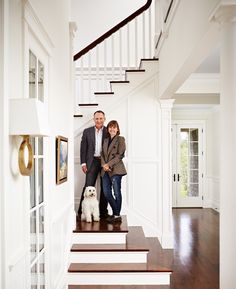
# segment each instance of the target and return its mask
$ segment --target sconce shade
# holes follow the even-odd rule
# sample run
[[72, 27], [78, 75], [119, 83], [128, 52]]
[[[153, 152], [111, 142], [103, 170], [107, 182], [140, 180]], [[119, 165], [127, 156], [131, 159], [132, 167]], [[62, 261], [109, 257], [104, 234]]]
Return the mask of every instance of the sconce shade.
[[30, 98], [26, 98], [22, 99], [10, 99], [10, 135], [19, 135], [42, 136], [49, 136], [48, 112], [47, 111], [46, 105], [42, 102], [36, 99]]

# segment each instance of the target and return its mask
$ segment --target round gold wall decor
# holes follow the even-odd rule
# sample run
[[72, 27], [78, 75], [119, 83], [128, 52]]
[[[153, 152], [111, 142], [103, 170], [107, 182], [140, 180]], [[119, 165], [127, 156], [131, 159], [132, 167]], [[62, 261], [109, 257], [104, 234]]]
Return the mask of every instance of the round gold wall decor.
[[[20, 173], [25, 176], [30, 176], [32, 172], [33, 166], [33, 152], [31, 144], [29, 142], [29, 136], [24, 136], [24, 138], [20, 146], [19, 151], [19, 156], [18, 160], [19, 164]], [[25, 158], [25, 149], [27, 146], [28, 154], [28, 163], [26, 167]]]

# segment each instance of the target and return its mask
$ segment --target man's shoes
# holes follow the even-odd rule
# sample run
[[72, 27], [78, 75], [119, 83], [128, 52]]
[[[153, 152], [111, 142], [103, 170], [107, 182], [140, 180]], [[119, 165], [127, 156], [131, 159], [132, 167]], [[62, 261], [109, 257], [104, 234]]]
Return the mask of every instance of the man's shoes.
[[107, 218], [107, 222], [110, 223], [114, 224], [115, 223], [121, 223], [122, 221], [122, 217], [120, 216], [116, 216], [114, 215], [109, 218]]

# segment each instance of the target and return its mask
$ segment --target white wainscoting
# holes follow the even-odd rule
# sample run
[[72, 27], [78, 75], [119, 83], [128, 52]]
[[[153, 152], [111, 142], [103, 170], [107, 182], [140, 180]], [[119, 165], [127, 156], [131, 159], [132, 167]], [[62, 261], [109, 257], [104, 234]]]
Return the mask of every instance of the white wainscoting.
[[50, 267], [51, 277], [50, 275], [51, 284], [50, 288], [61, 289], [65, 287], [67, 283], [67, 271], [69, 264], [70, 249], [72, 241], [72, 231], [75, 227], [75, 222], [76, 220], [74, 210], [74, 204], [70, 204], [53, 219], [51, 226], [50, 259], [51, 260]]
[[220, 177], [214, 176], [207, 176], [206, 180], [207, 182], [207, 194], [205, 195], [204, 206], [205, 207], [209, 207], [219, 212], [220, 210]]

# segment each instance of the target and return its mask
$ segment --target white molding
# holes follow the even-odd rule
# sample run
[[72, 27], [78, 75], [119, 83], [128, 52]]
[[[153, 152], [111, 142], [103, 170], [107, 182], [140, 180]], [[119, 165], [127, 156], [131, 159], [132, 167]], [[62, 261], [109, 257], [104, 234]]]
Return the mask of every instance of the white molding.
[[53, 50], [54, 46], [53, 42], [51, 38], [48, 34], [46, 29], [38, 17], [34, 10], [29, 1], [28, 0], [25, 4], [24, 11], [24, 19], [28, 25], [30, 29], [36, 38], [49, 55], [51, 55]]
[[[169, 14], [167, 23], [164, 23], [162, 24], [163, 28], [162, 35], [159, 42], [157, 49], [155, 49], [155, 57], [159, 57], [157, 56], [159, 55], [166, 38], [168, 38], [169, 32], [170, 27], [173, 20], [177, 11], [178, 6], [180, 2], [180, 0], [174, 0], [173, 3], [173, 5], [171, 9], [170, 14]], [[156, 43], [155, 44], [156, 46]]]
[[132, 285], [170, 285], [170, 278], [171, 272], [139, 272], [129, 273], [121, 272], [117, 273], [115, 272], [113, 273], [68, 273], [68, 284], [91, 285]]
[[159, 229], [158, 231], [157, 224], [148, 218], [130, 205], [128, 206], [130, 207], [126, 208], [127, 213], [127, 217], [129, 221], [129, 225], [134, 226], [139, 226], [141, 225], [143, 227], [144, 233], [146, 237], [156, 237], [160, 240], [161, 233]]
[[7, 208], [6, 203], [6, 199], [8, 195], [9, 185], [9, 132], [8, 134], [9, 126], [9, 112], [8, 103], [9, 89], [8, 85], [9, 79], [9, 73], [8, 69], [9, 65], [9, 21], [9, 1], [5, 0], [0, 0], [0, 136], [1, 140], [0, 145], [0, 201], [0, 288], [6, 288], [7, 280], [7, 253], [6, 249], [7, 245], [6, 232], [7, 227], [6, 210]]
[[194, 73], [190, 75], [190, 76], [180, 87], [176, 92], [176, 94], [197, 93], [207, 94], [212, 93], [220, 93], [220, 74], [218, 73]]
[[227, 22], [235, 22], [236, 20], [236, 4], [234, 0], [229, 1], [221, 0], [217, 5], [212, 12], [209, 17], [209, 20], [213, 22], [219, 23], [219, 24]]

